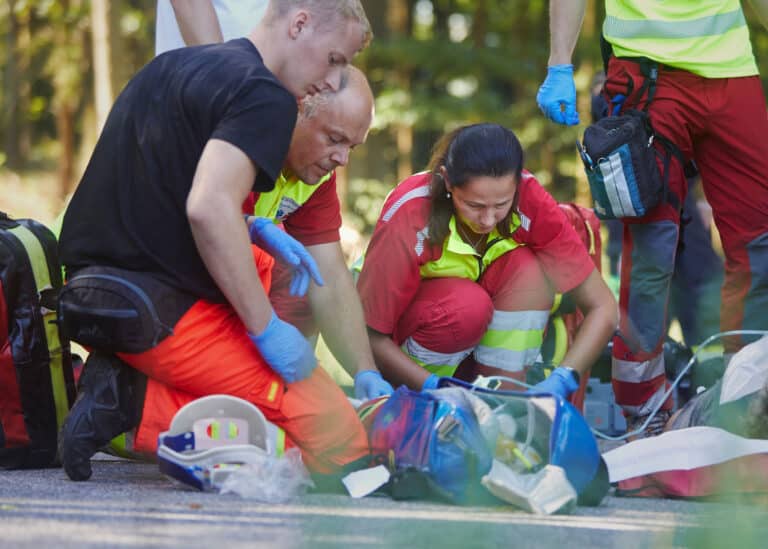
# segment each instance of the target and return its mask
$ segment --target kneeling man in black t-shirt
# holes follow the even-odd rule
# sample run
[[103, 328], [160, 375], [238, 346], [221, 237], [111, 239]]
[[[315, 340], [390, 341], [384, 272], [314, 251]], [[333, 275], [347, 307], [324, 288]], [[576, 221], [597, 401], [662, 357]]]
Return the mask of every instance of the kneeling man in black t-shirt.
[[[142, 422], [135, 434], [134, 449], [151, 453], [156, 447], [156, 428], [167, 429], [167, 419], [184, 401], [220, 392], [247, 399], [286, 432], [288, 443], [299, 447], [309, 468], [327, 473], [367, 454], [367, 437], [342, 392], [317, 364], [313, 351], [298, 329], [276, 317], [267, 297], [273, 257], [286, 262], [295, 274], [297, 291], [306, 291], [309, 279], [323, 283], [316, 264], [304, 247], [265, 218], [244, 224], [240, 208], [248, 193], [271, 191], [286, 156], [297, 113], [296, 98], [328, 90], [338, 90], [351, 58], [366, 45], [371, 33], [360, 0], [271, 0], [267, 13], [249, 37], [215, 45], [173, 50], [154, 59], [133, 77], [114, 104], [83, 177], [65, 215], [61, 235], [61, 257], [70, 279], [97, 266], [147, 276], [177, 293], [178, 299], [164, 301], [162, 317], [172, 319], [173, 333], [140, 353], [117, 353], [119, 358], [147, 376]], [[90, 478], [90, 456], [112, 437], [135, 426], [135, 418], [118, 405], [114, 359], [95, 349], [85, 366], [78, 399], [63, 428], [61, 450], [65, 471], [74, 481]]]

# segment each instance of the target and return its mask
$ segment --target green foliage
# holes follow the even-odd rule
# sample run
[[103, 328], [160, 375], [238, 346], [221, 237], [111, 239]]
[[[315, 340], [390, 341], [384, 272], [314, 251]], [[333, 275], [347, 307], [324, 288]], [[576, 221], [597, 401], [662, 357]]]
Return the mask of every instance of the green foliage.
[[[548, 0], [363, 0], [377, 32], [374, 42], [355, 62], [366, 70], [376, 93], [376, 150], [367, 154], [368, 163], [355, 173], [367, 182], [359, 192], [351, 189], [348, 201], [361, 227], [370, 227], [378, 209], [377, 199], [385, 195], [408, 159], [414, 170], [424, 168], [433, 141], [443, 132], [461, 124], [491, 120], [508, 126], [515, 131], [526, 149], [526, 165], [559, 199], [572, 199], [582, 178], [572, 144], [584, 127], [567, 129], [547, 122], [536, 106], [535, 95], [545, 73], [549, 49]], [[20, 151], [3, 150], [4, 161], [19, 153], [30, 168], [30, 159], [56, 160], [57, 148], [50, 143], [61, 140], [56, 127], [56, 113], [64, 105], [73, 112], [75, 141], [88, 143], [85, 118], [94, 101], [91, 35], [91, 2], [87, 0], [11, 0], [0, 3], [0, 39], [6, 47], [0, 49], [0, 132], [6, 141], [18, 139]], [[118, 93], [133, 74], [153, 57], [155, 0], [126, 0], [108, 3], [113, 14], [109, 29], [115, 44], [112, 58], [114, 93]], [[574, 58], [582, 119], [588, 121], [588, 87], [593, 73], [601, 67], [597, 35], [605, 12], [602, 0], [592, 0]], [[750, 27], [753, 46], [764, 81], [768, 84], [768, 34], [757, 20], [749, 2], [742, 2]], [[403, 5], [409, 14], [399, 28], [389, 28], [396, 8]], [[400, 138], [404, 127], [412, 130], [413, 146], [409, 148], [407, 139], [396, 145], [395, 131]]]
[[354, 178], [348, 182], [348, 211], [345, 215], [345, 220], [361, 233], [370, 234], [375, 226], [385, 198], [391, 189], [379, 180], [359, 178]]

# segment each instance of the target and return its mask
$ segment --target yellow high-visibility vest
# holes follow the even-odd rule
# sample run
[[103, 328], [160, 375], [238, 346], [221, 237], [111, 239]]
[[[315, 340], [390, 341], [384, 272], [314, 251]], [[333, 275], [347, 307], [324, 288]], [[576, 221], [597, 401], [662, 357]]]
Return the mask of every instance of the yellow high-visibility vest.
[[331, 174], [326, 174], [316, 185], [310, 185], [296, 178], [288, 178], [281, 172], [272, 191], [264, 193], [260, 193], [254, 207], [253, 216], [270, 218], [277, 223], [281, 222], [309, 200], [313, 193], [317, 191], [321, 185], [330, 179]]
[[747, 24], [739, 0], [606, 0], [606, 17], [603, 27], [603, 33], [617, 57], [646, 57], [665, 65], [682, 69], [707, 78], [724, 78], [757, 75], [758, 71], [752, 50]]
[[[472, 247], [461, 239], [457, 231], [455, 218], [453, 215], [449, 222], [450, 233], [443, 243], [443, 251], [439, 259], [428, 262], [420, 267], [420, 274], [422, 278], [435, 278], [454, 277], [474, 280], [478, 280], [480, 276], [491, 263], [506, 253], [520, 246], [513, 238], [503, 238], [495, 227], [487, 237], [487, 245], [486, 250], [482, 257], [477, 255]], [[511, 219], [510, 232], [514, 232], [520, 225], [520, 218], [517, 213], [513, 213]], [[425, 241], [427, 235], [423, 235]]]

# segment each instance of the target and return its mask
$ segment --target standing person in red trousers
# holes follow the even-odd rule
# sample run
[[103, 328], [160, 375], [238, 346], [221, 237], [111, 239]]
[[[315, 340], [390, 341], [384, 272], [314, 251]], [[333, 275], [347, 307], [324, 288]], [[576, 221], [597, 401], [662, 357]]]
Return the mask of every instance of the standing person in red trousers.
[[[671, 141], [688, 161], [695, 161], [724, 246], [725, 276], [722, 291], [721, 330], [768, 329], [768, 129], [766, 102], [751, 47], [747, 24], [739, 0], [687, 1], [606, 0], [606, 17], [603, 27], [607, 65], [605, 92], [610, 111], [647, 108], [655, 132]], [[680, 208], [688, 192], [683, 164], [673, 155], [669, 164], [670, 198], [641, 218], [625, 220], [620, 285], [620, 335], [614, 340], [613, 377], [617, 401], [625, 410], [630, 430], [640, 426], [662, 399], [665, 388], [665, 372], [662, 349], [666, 327], [667, 302], [679, 235]], [[538, 104], [547, 117], [560, 124], [579, 124], [571, 59], [585, 11], [585, 0], [550, 0], [551, 47], [547, 76], [537, 95]], [[659, 434], [670, 413], [670, 401], [647, 427], [645, 435]], [[725, 340], [725, 352], [730, 355], [752, 338], [734, 337]], [[763, 24], [768, 26], [768, 1], [751, 0]]]

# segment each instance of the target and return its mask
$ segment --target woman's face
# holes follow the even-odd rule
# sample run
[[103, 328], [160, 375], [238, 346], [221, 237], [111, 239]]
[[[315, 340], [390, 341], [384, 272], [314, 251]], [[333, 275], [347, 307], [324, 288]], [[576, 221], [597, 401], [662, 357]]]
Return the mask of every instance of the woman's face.
[[466, 225], [469, 229], [478, 234], [489, 234], [499, 222], [506, 217], [512, 206], [517, 186], [517, 181], [514, 174], [510, 174], [499, 177], [487, 176], [479, 176], [471, 178], [460, 188], [446, 183], [447, 190], [451, 192], [453, 203], [458, 219]]

